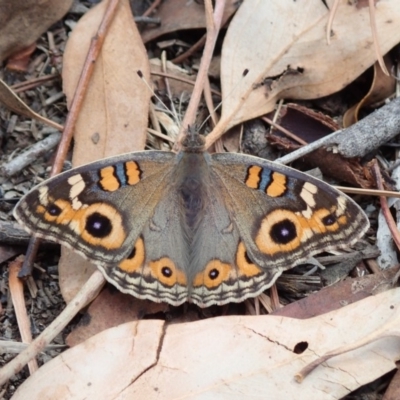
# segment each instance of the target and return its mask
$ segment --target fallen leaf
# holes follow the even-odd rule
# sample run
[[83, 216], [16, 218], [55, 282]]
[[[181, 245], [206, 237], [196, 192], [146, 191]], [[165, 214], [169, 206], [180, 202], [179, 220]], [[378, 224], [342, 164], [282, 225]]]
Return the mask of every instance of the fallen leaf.
[[[343, 117], [343, 126], [347, 127], [357, 122], [360, 117], [360, 112], [362, 109], [383, 101], [388, 98], [395, 92], [396, 80], [393, 76], [387, 76], [382, 70], [378, 63], [375, 63], [373, 70], [374, 71], [372, 84], [367, 94], [356, 104], [345, 113]], [[385, 57], [385, 63], [388, 70], [392, 70], [393, 64], [389, 57]]]
[[[161, 3], [152, 17], [160, 19], [161, 23], [159, 26], [152, 27], [145, 29], [142, 33], [143, 41], [146, 43], [162, 35], [180, 30], [192, 30], [206, 27], [205, 12], [204, 6], [201, 2], [191, 1], [182, 2], [182, 0], [166, 0]], [[227, 21], [237, 9], [239, 3], [235, 0], [227, 0], [225, 5], [224, 12], [223, 21]]]
[[12, 55], [17, 53], [33, 44], [48, 28], [64, 16], [71, 6], [73, 0], [46, 0], [42, 1], [32, 0], [15, 0], [11, 1], [5, 0], [0, 0], [0, 62]]
[[[345, 0], [341, 0], [337, 11], [330, 46], [326, 42], [325, 31], [329, 15], [329, 10], [322, 1], [304, 3], [287, 0], [260, 1], [249, 0], [242, 4], [230, 24], [223, 44], [221, 68], [222, 102], [222, 117], [209, 140], [215, 140], [229, 127], [272, 111], [277, 100], [282, 98], [305, 99], [322, 97], [337, 91], [345, 86], [375, 62], [376, 55], [372, 45], [372, 35], [369, 25], [369, 8], [357, 9], [356, 3], [350, 4]], [[378, 1], [375, 12], [376, 22], [382, 52], [385, 53], [400, 41], [400, 32], [397, 28], [400, 22], [400, 3], [396, 0]], [[329, 8], [333, 4], [332, 0], [327, 2]]]
[[361, 386], [396, 368], [395, 362], [400, 356], [400, 349], [396, 338], [383, 338], [351, 352], [339, 355], [320, 365], [299, 385], [293, 378], [303, 367], [328, 352], [346, 344], [357, 342], [381, 327], [398, 322], [400, 310], [400, 289], [394, 289], [312, 319], [300, 320], [278, 316], [237, 316], [214, 318], [191, 323], [167, 325], [160, 320], [146, 320], [128, 323], [102, 332], [50, 361], [20, 386], [12, 399], [43, 399], [43, 395], [60, 400], [76, 398], [119, 399], [139, 398], [143, 399], [192, 398], [201, 399], [240, 398], [303, 399], [318, 398], [319, 400], [341, 398]]
[[[105, 39], [93, 76], [90, 82], [76, 126], [74, 138], [75, 142], [73, 160], [73, 165], [77, 166], [106, 157], [144, 149], [148, 118], [149, 102], [152, 94], [141, 78], [137, 75], [137, 71], [141, 71], [145, 80], [150, 81], [150, 70], [146, 51], [130, 10], [129, 1], [123, 0], [120, 5]], [[63, 69], [63, 88], [67, 98], [68, 107], [71, 103], [90, 43], [98, 28], [108, 2], [104, 1], [92, 9], [80, 19], [68, 41], [64, 56]]]
[[[107, 34], [83, 103], [75, 129], [75, 142], [73, 158], [73, 165], [77, 166], [106, 157], [128, 152], [142, 150], [145, 144], [149, 105], [151, 93], [137, 73], [139, 69], [146, 80], [150, 82], [150, 71], [147, 54], [133, 18], [128, 1], [122, 0], [111, 26]], [[64, 56], [63, 75], [63, 86], [69, 106], [71, 103], [90, 43], [98, 28], [108, 2], [104, 1], [82, 16], [67, 43]], [[76, 254], [63, 249], [59, 266], [61, 291], [67, 303], [72, 298], [96, 267]]]

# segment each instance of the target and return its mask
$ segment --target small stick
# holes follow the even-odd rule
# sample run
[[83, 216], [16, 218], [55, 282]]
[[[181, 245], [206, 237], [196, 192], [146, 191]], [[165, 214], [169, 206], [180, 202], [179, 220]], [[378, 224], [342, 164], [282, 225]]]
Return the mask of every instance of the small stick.
[[49, 153], [60, 141], [61, 137], [61, 133], [57, 132], [51, 134], [47, 137], [31, 146], [28, 150], [21, 154], [2, 166], [1, 169], [2, 172], [5, 176], [10, 177], [14, 175], [35, 161], [40, 157], [44, 155]]
[[143, 14], [142, 17], [147, 17], [161, 4], [161, 0], [155, 0]]
[[212, 58], [213, 52], [218, 35], [225, 5], [225, 0], [217, 0], [215, 5], [214, 16], [212, 13], [212, 9], [211, 0], [206, 0], [205, 3], [206, 10], [207, 36], [203, 54], [200, 65], [198, 74], [193, 92], [183, 121], [181, 127], [178, 139], [174, 147], [174, 150], [178, 150], [180, 146], [180, 140], [184, 135], [187, 128], [194, 123], [197, 109], [199, 104], [209, 67]]
[[[18, 279], [18, 273], [21, 268], [23, 258], [21, 256], [9, 264], [9, 287], [12, 301], [17, 321], [20, 334], [23, 342], [28, 344], [32, 342], [30, 322], [26, 309], [24, 294], [23, 285], [20, 279]], [[32, 358], [28, 364], [29, 372], [31, 375], [38, 370], [38, 365], [36, 359]]]
[[[381, 208], [387, 224], [392, 235], [392, 237], [398, 249], [400, 249], [400, 234], [389, 208], [386, 197], [381, 196], [380, 198]], [[373, 169], [378, 189], [383, 190], [382, 177], [379, 168], [378, 163], [375, 161], [373, 165]]]
[[394, 328], [390, 329], [390, 324], [385, 324], [382, 328], [365, 337], [365, 338], [353, 344], [346, 345], [332, 352], [330, 352], [312, 362], [298, 372], [295, 376], [295, 380], [300, 383], [313, 371], [320, 365], [325, 362], [336, 356], [340, 355], [356, 350], [374, 342], [386, 338], [395, 338], [399, 339], [400, 333], [398, 329]]
[[[0, 340], [0, 355], [7, 354], [19, 354], [29, 346], [29, 344], [25, 343], [17, 342], [10, 340], [9, 341], [5, 340]], [[68, 346], [64, 345], [60, 345], [54, 344], [56, 345], [49, 345], [44, 348], [43, 351], [57, 350], [62, 349], [64, 349]]]
[[54, 80], [59, 80], [61, 76], [57, 73], [55, 74], [47, 75], [38, 77], [33, 79], [22, 82], [16, 84], [11, 86], [11, 88], [15, 93], [19, 93], [36, 87], [40, 85]]
[[171, 61], [175, 64], [179, 64], [181, 63], [191, 56], [203, 46], [207, 39], [207, 35], [205, 35], [202, 37], [186, 51], [175, 58]]

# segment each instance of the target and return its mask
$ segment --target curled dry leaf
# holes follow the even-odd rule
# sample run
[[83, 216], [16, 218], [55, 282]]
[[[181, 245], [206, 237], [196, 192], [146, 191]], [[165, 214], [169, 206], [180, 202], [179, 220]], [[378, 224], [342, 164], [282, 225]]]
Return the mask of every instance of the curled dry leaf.
[[[124, 0], [120, 2], [112, 24], [107, 34], [83, 103], [75, 128], [73, 164], [77, 166], [106, 157], [128, 152], [142, 150], [145, 144], [149, 105], [151, 94], [143, 81], [139, 77], [136, 71], [141, 70], [145, 80], [150, 81], [150, 71], [147, 54], [133, 18], [128, 0]], [[70, 37], [65, 52], [63, 71], [63, 86], [69, 106], [71, 103], [90, 43], [98, 28], [108, 2], [104, 1], [82, 17]], [[60, 262], [60, 285], [64, 297], [68, 302], [87, 279], [94, 269], [93, 265], [75, 254], [63, 249], [62, 258]]]
[[44, 1], [30, 0], [0, 0], [0, 62], [12, 55], [32, 45], [37, 39], [43, 33], [53, 24], [64, 16], [71, 6], [73, 0], [48, 0]]
[[[259, 116], [273, 110], [276, 100], [282, 98], [303, 99], [316, 98], [330, 94], [344, 87], [375, 62], [376, 56], [372, 45], [373, 41], [369, 23], [368, 8], [357, 9], [356, 3], [349, 4], [346, 0], [342, 0], [337, 12], [330, 46], [325, 40], [325, 30], [329, 15], [329, 11], [322, 1], [304, 3], [287, 0], [260, 1], [248, 0], [242, 4], [231, 22], [223, 46], [221, 68], [221, 80], [223, 96], [223, 106], [221, 120], [210, 137], [209, 143], [215, 140], [228, 128], [239, 123]], [[396, 0], [387, 0], [376, 3], [375, 15], [382, 52], [385, 53], [400, 41], [400, 3]], [[329, 7], [334, 2], [327, 1]]]
[[[347, 127], [355, 123], [359, 120], [361, 110], [366, 107], [371, 106], [388, 98], [395, 92], [396, 80], [393, 76], [387, 76], [377, 62], [376, 62], [373, 69], [373, 80], [370, 88], [367, 94], [356, 104], [347, 111], [343, 117], [343, 126]], [[392, 70], [393, 64], [389, 57], [384, 58], [389, 70]]]
[[[306, 320], [299, 320], [277, 316], [236, 316], [215, 318], [190, 323], [166, 325], [160, 320], [145, 320], [125, 324], [102, 332], [47, 363], [21, 386], [14, 395], [13, 400], [42, 398], [44, 392], [49, 398], [66, 399], [78, 398], [119, 399], [202, 398], [206, 399], [241, 398], [305, 399], [316, 398], [320, 400], [339, 398], [395, 368], [395, 361], [400, 357], [400, 350], [396, 338], [383, 338], [349, 353], [342, 354], [321, 365], [299, 385], [293, 378], [303, 367], [328, 352], [341, 346], [361, 340], [386, 324], [397, 325], [400, 312], [400, 289], [395, 289], [368, 298], [324, 315]], [[377, 317], [371, 319], [371, 311]]]

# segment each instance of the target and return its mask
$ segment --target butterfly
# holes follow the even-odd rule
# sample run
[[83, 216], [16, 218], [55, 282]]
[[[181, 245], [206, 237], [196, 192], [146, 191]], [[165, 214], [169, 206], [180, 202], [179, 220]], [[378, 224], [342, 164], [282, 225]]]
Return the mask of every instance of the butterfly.
[[188, 300], [203, 307], [241, 301], [256, 296], [274, 284], [281, 273], [323, 251], [346, 247], [357, 241], [369, 227], [368, 217], [353, 200], [324, 182], [286, 166], [248, 155], [228, 153], [209, 154], [205, 151], [204, 137], [190, 130], [182, 142], [182, 150], [178, 153], [163, 151], [142, 151], [104, 159], [63, 173], [40, 184], [20, 200], [14, 211], [15, 218], [29, 231], [40, 237], [56, 241], [72, 249], [91, 261], [101, 270], [107, 280], [121, 291], [143, 299], [166, 302], [176, 306]]

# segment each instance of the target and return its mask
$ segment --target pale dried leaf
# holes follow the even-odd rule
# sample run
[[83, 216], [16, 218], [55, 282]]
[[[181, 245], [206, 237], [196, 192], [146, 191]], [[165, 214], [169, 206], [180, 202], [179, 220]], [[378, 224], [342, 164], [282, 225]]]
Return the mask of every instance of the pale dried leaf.
[[[146, 80], [150, 82], [150, 71], [147, 54], [133, 18], [128, 1], [122, 0], [106, 37], [93, 75], [76, 125], [73, 164], [77, 166], [106, 157], [144, 149], [151, 93], [136, 73], [139, 69]], [[101, 21], [108, 2], [104, 1], [82, 17], [72, 33], [65, 50], [63, 73], [63, 87], [70, 106], [90, 43], [96, 32]], [[60, 265], [60, 280], [61, 290], [67, 302], [71, 299], [93, 271], [93, 265], [76, 254], [63, 249]]]
[[[150, 97], [151, 93], [137, 73], [138, 70], [142, 71], [144, 78], [150, 82], [150, 71], [147, 54], [130, 10], [129, 2], [125, 0], [121, 3], [106, 37], [84, 100], [75, 129], [75, 143], [73, 161], [74, 167], [106, 157], [144, 149]], [[82, 17], [68, 40], [64, 58], [63, 71], [63, 88], [67, 96], [68, 106], [71, 103], [91, 40], [95, 34], [101, 21], [108, 2], [104, 1]]]
[[[222, 118], [216, 131], [221, 132], [228, 127], [272, 111], [277, 100], [281, 98], [301, 99], [316, 98], [338, 91], [356, 78], [376, 60], [369, 20], [368, 8], [359, 8], [345, 0], [341, 0], [333, 26], [333, 34], [330, 45], [326, 42], [325, 33], [329, 12], [322, 1], [298, 2], [287, 0], [260, 1], [254, 0], [247, 0], [241, 6], [230, 24], [222, 49], [221, 77], [223, 100]], [[400, 2], [396, 0], [377, 1], [375, 12], [381, 50], [385, 53], [400, 41]], [[332, 1], [327, 1], [328, 5], [332, 5]]]
[[[330, 351], [347, 344], [356, 342], [388, 323], [392, 326], [400, 316], [400, 289], [394, 289], [324, 315], [306, 320], [299, 320], [277, 316], [237, 316], [214, 318], [191, 323], [167, 325], [158, 320], [147, 320], [129, 323], [108, 330], [67, 351], [45, 365], [19, 388], [13, 399], [43, 399], [43, 392], [50, 398], [65, 399], [85, 398], [108, 399], [175, 399], [179, 398], [216, 399], [268, 398], [273, 399], [337, 399], [395, 368], [395, 360], [399, 358], [400, 351], [396, 338], [384, 338], [351, 352], [337, 356], [320, 366], [299, 385], [293, 378], [304, 366]], [[294, 352], [300, 343], [308, 344], [308, 348], [301, 355]]]

